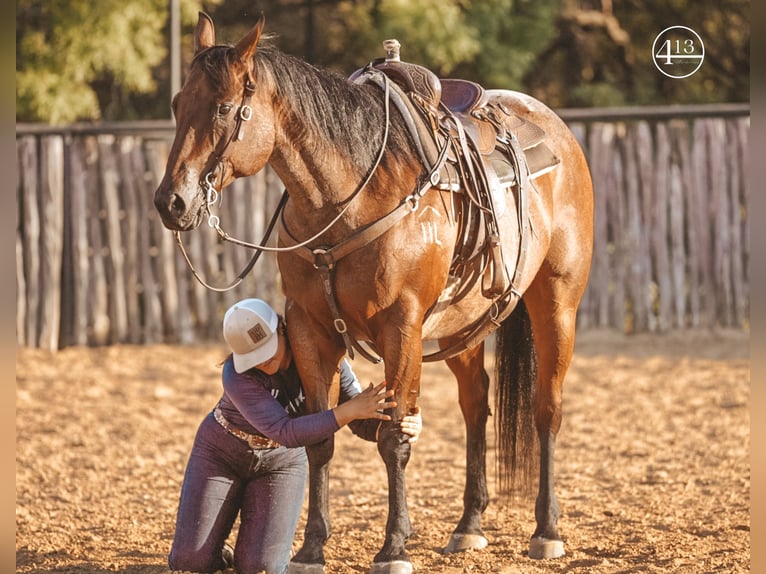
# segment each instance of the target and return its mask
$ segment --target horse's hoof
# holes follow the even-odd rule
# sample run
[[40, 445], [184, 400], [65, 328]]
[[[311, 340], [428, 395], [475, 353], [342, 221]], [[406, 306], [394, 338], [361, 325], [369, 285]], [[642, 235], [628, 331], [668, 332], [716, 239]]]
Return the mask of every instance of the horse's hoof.
[[564, 544], [562, 540], [555, 540], [538, 537], [530, 539], [529, 552], [529, 557], [533, 559], [554, 559], [565, 555]]
[[411, 574], [413, 571], [413, 565], [408, 561], [396, 560], [391, 562], [379, 563], [375, 563], [374, 562], [368, 574]]
[[471, 549], [479, 550], [487, 547], [488, 541], [484, 536], [477, 534], [471, 534], [453, 533], [448, 544], [444, 550], [444, 554], [460, 552]]
[[325, 566], [322, 564], [315, 564], [294, 562], [290, 562], [288, 569], [287, 574], [324, 574], [325, 570]]

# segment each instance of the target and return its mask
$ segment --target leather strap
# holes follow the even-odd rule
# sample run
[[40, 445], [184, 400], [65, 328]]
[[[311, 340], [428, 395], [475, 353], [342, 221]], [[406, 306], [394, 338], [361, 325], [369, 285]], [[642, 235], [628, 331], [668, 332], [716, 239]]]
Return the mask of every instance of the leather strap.
[[521, 297], [520, 293], [511, 286], [502, 296], [497, 298], [487, 312], [476, 324], [466, 337], [451, 346], [422, 357], [422, 362], [434, 362], [451, 358], [467, 350], [472, 349], [482, 342], [487, 336], [496, 330], [515, 308]]
[[345, 321], [342, 317], [335, 298], [333, 289], [331, 267], [324, 265], [314, 265], [319, 273], [322, 284], [324, 297], [333, 317], [333, 325], [336, 331], [341, 335], [348, 354], [352, 360], [355, 358], [354, 349], [358, 351], [369, 361], [375, 364], [382, 362], [382, 357], [367, 351], [349, 332]]
[[[336, 263], [349, 254], [370, 243], [382, 235], [410, 213], [417, 209], [417, 201], [427, 189], [418, 191], [416, 199], [410, 196], [404, 200], [393, 210], [374, 222], [358, 230], [353, 234], [336, 245], [327, 248], [321, 247], [314, 248], [306, 247], [293, 252], [310, 263], [316, 267], [324, 265], [332, 269]], [[287, 228], [283, 211], [280, 223], [280, 237], [286, 247], [297, 245], [298, 241]]]
[[[420, 157], [422, 164], [427, 171], [431, 171], [438, 160], [438, 155], [434, 132], [426, 121], [420, 116], [420, 108], [412, 104], [407, 94], [394, 82], [390, 82], [390, 99], [402, 116]], [[386, 79], [376, 68], [370, 68], [354, 81], [360, 83], [371, 82], [383, 90]]]
[[232, 426], [224, 416], [219, 406], [217, 404], [213, 412], [215, 420], [230, 434], [246, 442], [252, 449], [261, 450], [277, 448], [281, 446], [278, 442], [272, 440], [264, 436], [251, 434], [236, 428]]

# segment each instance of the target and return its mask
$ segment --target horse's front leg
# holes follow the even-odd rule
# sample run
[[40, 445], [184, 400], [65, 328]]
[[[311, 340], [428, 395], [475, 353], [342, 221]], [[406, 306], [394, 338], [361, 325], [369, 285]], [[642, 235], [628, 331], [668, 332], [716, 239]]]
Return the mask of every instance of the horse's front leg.
[[[297, 305], [288, 302], [286, 309], [287, 326], [291, 348], [306, 396], [307, 413], [314, 413], [326, 410], [338, 400], [338, 382], [336, 370], [343, 352], [330, 340], [321, 337], [322, 329], [314, 328], [307, 316]], [[329, 511], [329, 475], [331, 460], [334, 453], [334, 435], [322, 441], [306, 447], [309, 464], [309, 501], [307, 522], [304, 531], [304, 543], [292, 559], [288, 572], [292, 574], [320, 574], [324, 572], [324, 546], [331, 534], [331, 527]]]
[[407, 574], [413, 571], [409, 557], [404, 547], [412, 532], [412, 528], [408, 512], [406, 497], [405, 469], [410, 457], [411, 448], [402, 432], [388, 421], [381, 426], [378, 441], [378, 451], [386, 466], [388, 482], [388, 502], [389, 508], [386, 529], [386, 537], [383, 547], [375, 556], [370, 574]]
[[402, 327], [403, 321], [394, 320], [389, 322], [382, 347], [385, 360], [385, 371], [388, 388], [395, 390], [396, 408], [391, 411], [392, 421], [383, 423], [378, 436], [378, 451], [386, 466], [388, 482], [388, 500], [389, 506], [384, 545], [374, 558], [370, 574], [409, 574], [412, 570], [412, 565], [404, 546], [412, 533], [412, 526], [409, 516], [406, 497], [405, 470], [411, 454], [411, 446], [397, 424], [409, 410], [415, 406], [421, 371], [422, 343], [419, 330]]
[[334, 436], [321, 442], [306, 447], [309, 464], [309, 498], [308, 515], [304, 533], [304, 541], [302, 546], [292, 559], [288, 572], [292, 574], [319, 574], [324, 572], [325, 559], [323, 550], [326, 542], [331, 534], [331, 525], [329, 517], [329, 473], [331, 461], [334, 451]]

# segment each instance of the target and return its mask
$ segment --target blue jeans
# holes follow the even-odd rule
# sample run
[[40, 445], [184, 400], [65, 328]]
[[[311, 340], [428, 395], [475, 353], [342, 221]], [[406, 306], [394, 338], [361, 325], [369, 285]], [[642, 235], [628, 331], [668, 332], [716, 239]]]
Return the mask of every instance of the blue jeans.
[[253, 450], [242, 440], [230, 434], [217, 423], [211, 413], [200, 424], [187, 466], [180, 498], [173, 544], [169, 558], [170, 569], [197, 572], [212, 572], [224, 568], [220, 552], [239, 512], [240, 526], [234, 550], [235, 568], [238, 574], [258, 573], [264, 570], [269, 574], [283, 574], [287, 571], [294, 537], [304, 497], [307, 462], [305, 448], [281, 448], [266, 450]]

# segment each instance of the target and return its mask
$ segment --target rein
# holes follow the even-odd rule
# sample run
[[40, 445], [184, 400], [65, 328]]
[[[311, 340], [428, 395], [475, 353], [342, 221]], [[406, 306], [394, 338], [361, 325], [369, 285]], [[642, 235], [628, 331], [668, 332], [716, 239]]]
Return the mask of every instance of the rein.
[[[216, 287], [209, 284], [205, 281], [195, 269], [183, 244], [179, 231], [173, 231], [173, 234], [180, 251], [194, 277], [206, 288], [216, 292], [226, 292], [238, 286], [252, 269], [264, 250], [257, 250], [251, 259], [233, 281], [227, 287]], [[268, 225], [265, 233], [261, 241], [263, 245], [268, 241], [280, 214], [283, 210], [288, 198], [287, 192], [283, 192], [278, 205]]]

